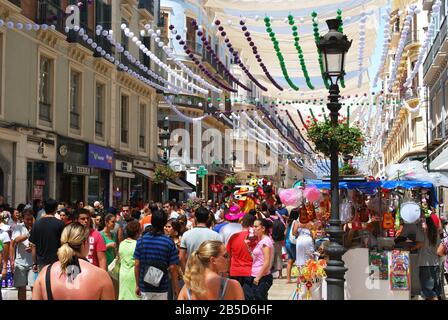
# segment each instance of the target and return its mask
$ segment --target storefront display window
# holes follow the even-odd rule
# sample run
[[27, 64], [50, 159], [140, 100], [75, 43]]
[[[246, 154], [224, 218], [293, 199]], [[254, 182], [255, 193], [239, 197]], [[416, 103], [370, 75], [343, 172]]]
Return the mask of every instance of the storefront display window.
[[47, 162], [33, 161], [27, 161], [27, 201], [31, 202], [36, 199], [44, 200], [49, 198], [49, 165]]

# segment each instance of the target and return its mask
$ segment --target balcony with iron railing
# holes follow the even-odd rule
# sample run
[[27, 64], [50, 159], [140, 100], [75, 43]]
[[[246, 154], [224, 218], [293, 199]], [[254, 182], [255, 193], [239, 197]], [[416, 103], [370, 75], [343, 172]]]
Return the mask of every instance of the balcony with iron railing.
[[38, 9], [36, 18], [36, 22], [40, 24], [54, 25], [57, 31], [65, 35], [65, 25], [66, 15], [65, 10], [56, 5], [50, 0], [38, 0]]
[[50, 103], [42, 102], [42, 100], [39, 104], [39, 119], [45, 121], [50, 122], [52, 121], [51, 110], [51, 105]]
[[406, 49], [404, 50], [410, 49], [408, 48], [412, 45], [418, 45], [419, 43], [419, 38], [418, 33], [414, 30], [413, 30], [409, 32], [406, 38], [405, 44], [404, 48]]
[[103, 137], [104, 132], [103, 129], [103, 122], [101, 121], [95, 121], [95, 133], [97, 137]]
[[424, 77], [425, 77], [433, 64], [434, 61], [436, 57], [439, 52], [441, 47], [444, 43], [446, 39], [447, 33], [447, 26], [448, 28], [447, 20], [446, 15], [442, 23], [439, 32], [437, 32], [436, 36], [427, 55], [423, 64], [423, 73]]
[[207, 104], [208, 106], [207, 100], [203, 98], [198, 96], [186, 95], [176, 95], [173, 99], [173, 104], [177, 106], [191, 108], [205, 111], [206, 109], [207, 111]]
[[9, 0], [9, 2], [10, 2], [17, 6], [17, 7], [21, 7], [21, 0]]
[[72, 129], [79, 130], [80, 128], [80, 117], [79, 113], [71, 111], [70, 114], [70, 128]]
[[143, 9], [147, 10], [154, 18], [154, 0], [139, 0], [138, 10], [139, 9]]

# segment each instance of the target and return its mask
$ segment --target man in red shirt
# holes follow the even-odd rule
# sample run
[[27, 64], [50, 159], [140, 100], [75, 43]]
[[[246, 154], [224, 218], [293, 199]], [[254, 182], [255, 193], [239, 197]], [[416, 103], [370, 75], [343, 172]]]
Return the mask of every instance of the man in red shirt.
[[251, 255], [248, 250], [245, 243], [246, 239], [252, 240], [250, 244], [252, 248], [256, 246], [256, 236], [250, 234], [250, 229], [253, 225], [255, 220], [254, 216], [250, 214], [246, 214], [242, 220], [243, 231], [234, 234], [229, 238], [226, 249], [230, 256], [230, 278], [237, 280], [243, 288], [246, 297], [246, 288], [250, 288], [252, 280], [251, 274], [253, 261]]
[[79, 210], [78, 217], [78, 222], [83, 225], [88, 227], [90, 229], [89, 236], [89, 242], [90, 246], [89, 253], [87, 257], [88, 261], [94, 265], [101, 268], [107, 272], [107, 263], [105, 251], [106, 251], [106, 246], [103, 238], [101, 234], [96, 230], [92, 228], [92, 224], [91, 213], [87, 208], [83, 208]]

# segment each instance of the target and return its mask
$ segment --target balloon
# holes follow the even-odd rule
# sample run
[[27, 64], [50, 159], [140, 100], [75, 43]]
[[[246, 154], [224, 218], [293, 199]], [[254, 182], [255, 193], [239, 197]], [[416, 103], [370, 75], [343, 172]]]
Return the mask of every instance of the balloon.
[[301, 190], [296, 188], [297, 189], [291, 188], [293, 189], [283, 189], [279, 191], [279, 196], [282, 203], [286, 206], [292, 206], [297, 207], [302, 202], [303, 198], [302, 192]]
[[320, 191], [314, 186], [309, 187], [305, 188], [304, 193], [305, 198], [310, 202], [315, 202], [319, 200], [321, 196]]

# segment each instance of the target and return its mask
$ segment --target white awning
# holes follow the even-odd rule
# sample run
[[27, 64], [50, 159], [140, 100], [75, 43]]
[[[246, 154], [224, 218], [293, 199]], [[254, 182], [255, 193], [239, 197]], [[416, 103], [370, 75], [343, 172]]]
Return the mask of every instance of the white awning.
[[184, 188], [176, 184], [169, 181], [167, 181], [167, 183], [168, 189], [180, 191], [184, 191]]
[[135, 178], [135, 174], [134, 173], [130, 173], [121, 171], [115, 171], [114, 173], [116, 177], [128, 178], [133, 179]]
[[155, 176], [155, 175], [154, 171], [146, 169], [136, 168], [134, 168], [134, 171], [137, 173], [142, 175], [151, 180], [154, 180]]

